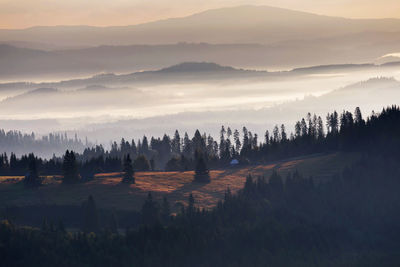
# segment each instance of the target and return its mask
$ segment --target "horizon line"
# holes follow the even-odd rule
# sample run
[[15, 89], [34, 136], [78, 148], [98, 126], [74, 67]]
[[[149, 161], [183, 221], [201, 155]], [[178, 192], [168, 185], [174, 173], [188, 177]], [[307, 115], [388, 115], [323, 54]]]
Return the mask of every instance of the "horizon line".
[[276, 6], [266, 5], [237, 5], [233, 6], [228, 6], [216, 8], [212, 8], [204, 9], [200, 11], [188, 14], [181, 16], [170, 17], [153, 20], [146, 21], [141, 23], [133, 24], [112, 24], [108, 25], [82, 24], [69, 24], [35, 25], [30, 26], [26, 27], [1, 27], [0, 25], [0, 30], [28, 30], [38, 28], [72, 27], [105, 28], [133, 27], [147, 24], [177, 19], [183, 19], [210, 11], [227, 9], [231, 9], [243, 7], [262, 7], [279, 9], [308, 14], [318, 16], [333, 18], [338, 18], [352, 20], [400, 20], [400, 18], [394, 17], [353, 17], [335, 16], [316, 13], [294, 9], [280, 7]]

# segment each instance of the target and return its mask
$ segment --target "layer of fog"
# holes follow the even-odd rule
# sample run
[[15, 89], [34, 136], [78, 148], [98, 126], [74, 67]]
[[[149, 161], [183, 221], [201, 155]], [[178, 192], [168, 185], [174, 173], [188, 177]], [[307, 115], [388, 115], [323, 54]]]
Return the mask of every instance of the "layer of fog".
[[[240, 129], [245, 126], [262, 136], [265, 129], [271, 129], [276, 124], [286, 123], [290, 131], [295, 121], [305, 116], [307, 112], [316, 113], [324, 117], [328, 111], [345, 109], [352, 110], [357, 106], [361, 107], [366, 115], [373, 110], [378, 111], [385, 105], [400, 104], [400, 89], [396, 81], [392, 87], [391, 79], [382, 79], [377, 82], [368, 82], [368, 89], [351, 90], [345, 86], [376, 77], [393, 77], [400, 80], [400, 70], [396, 68], [379, 69], [347, 72], [343, 69], [335, 72], [307, 75], [293, 79], [253, 81], [223, 81], [212, 83], [208, 82], [189, 84], [161, 84], [143, 85], [139, 87], [97, 86], [70, 89], [44, 88], [26, 92], [17, 92], [11, 97], [3, 92], [0, 112], [1, 128], [14, 129], [41, 134], [60, 131], [75, 132], [83, 139], [87, 136], [91, 141], [108, 145], [111, 140], [118, 140], [122, 137], [135, 139], [145, 135], [160, 136], [165, 133], [171, 134], [177, 129], [191, 133], [198, 128], [203, 132], [209, 132], [216, 136], [221, 125], [227, 125]], [[336, 89], [340, 89], [332, 93]]]

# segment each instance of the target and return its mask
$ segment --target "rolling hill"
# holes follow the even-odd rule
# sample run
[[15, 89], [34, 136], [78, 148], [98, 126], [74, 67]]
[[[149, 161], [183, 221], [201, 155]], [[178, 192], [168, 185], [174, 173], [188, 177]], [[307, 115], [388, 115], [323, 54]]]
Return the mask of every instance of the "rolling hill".
[[376, 70], [388, 68], [394, 68], [400, 65], [400, 62], [392, 62], [379, 65], [371, 63], [365, 64], [342, 64], [322, 65], [307, 67], [297, 68], [287, 71], [277, 71], [271, 72], [260, 70], [242, 69], [226, 66], [211, 62], [185, 62], [154, 70], [134, 72], [126, 74], [104, 73], [94, 75], [87, 78], [74, 79], [70, 79], [54, 82], [18, 82], [0, 83], [0, 91], [34, 89], [47, 87], [62, 88], [73, 88], [97, 86], [128, 84], [147, 84], [163, 82], [171, 84], [185, 82], [209, 82], [209, 80], [217, 81], [245, 79], [253, 78], [266, 80], [280, 78], [280, 79], [291, 78], [302, 76], [316, 75], [322, 73], [326, 74], [333, 73]]
[[[121, 184], [121, 173], [107, 173], [97, 174], [93, 181], [83, 184], [79, 184], [66, 187], [60, 184], [59, 180], [49, 176], [46, 181], [46, 185], [34, 191], [24, 189], [22, 184], [17, 183], [21, 177], [0, 177], [0, 202], [9, 206], [50, 205], [78, 205], [87, 198], [87, 194], [92, 194], [96, 197], [96, 201], [104, 208], [110, 209], [116, 207], [121, 210], [139, 210], [149, 191], [159, 200], [166, 195], [170, 201], [175, 212], [179, 211], [181, 205], [186, 205], [188, 194], [193, 193], [199, 206], [207, 209], [215, 206], [219, 200], [223, 199], [225, 191], [229, 187], [234, 193], [242, 188], [248, 175], [269, 177], [274, 169], [285, 177], [288, 173], [297, 170], [308, 176], [312, 176], [316, 179], [322, 181], [328, 179], [337, 174], [348, 164], [349, 164], [360, 156], [353, 153], [335, 153], [331, 154], [317, 154], [304, 157], [289, 159], [277, 162], [273, 162], [263, 165], [211, 171], [211, 182], [207, 184], [193, 183], [194, 171], [184, 172], [140, 172], [136, 174], [136, 184], [131, 185]], [[5, 208], [1, 204], [0, 208]]]
[[40, 83], [28, 82], [4, 83], [0, 85], [0, 90], [25, 89], [33, 89], [46, 87], [65, 88], [73, 88], [102, 85], [136, 84], [164, 82], [174, 83], [200, 81], [206, 82], [209, 80], [218, 80], [235, 79], [257, 77], [263, 77], [269, 73], [265, 71], [259, 71], [240, 69], [227, 66], [222, 66], [218, 64], [209, 62], [184, 62], [179, 64], [156, 70], [135, 72], [134, 73], [124, 74], [105, 73], [94, 75], [88, 78], [65, 80], [58, 82], [44, 82]]

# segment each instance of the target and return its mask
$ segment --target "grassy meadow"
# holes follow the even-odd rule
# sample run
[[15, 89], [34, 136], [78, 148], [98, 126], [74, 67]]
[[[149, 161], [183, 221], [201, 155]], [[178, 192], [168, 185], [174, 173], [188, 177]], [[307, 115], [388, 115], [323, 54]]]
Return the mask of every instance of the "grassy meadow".
[[182, 205], [186, 205], [187, 199], [190, 193], [194, 195], [197, 206], [204, 208], [212, 208], [219, 200], [223, 199], [225, 191], [229, 187], [233, 193], [243, 187], [246, 178], [250, 173], [253, 177], [262, 176], [269, 177], [273, 170], [277, 170], [284, 178], [288, 173], [298, 170], [303, 176], [311, 176], [317, 181], [325, 180], [340, 172], [344, 167], [360, 155], [345, 153], [333, 153], [331, 154], [317, 154], [305, 157], [288, 159], [284, 161], [273, 162], [262, 165], [241, 167], [210, 171], [211, 182], [203, 184], [193, 182], [194, 171], [180, 172], [135, 172], [136, 184], [121, 184], [122, 173], [104, 173], [96, 174], [95, 179], [89, 182], [69, 185], [61, 184], [61, 176], [47, 176], [44, 180], [44, 185], [36, 189], [25, 188], [21, 182], [24, 177], [12, 176], [6, 176], [0, 177], [0, 207], [15, 206], [46, 205], [80, 205], [89, 195], [93, 195], [99, 208], [129, 210], [139, 210], [150, 191], [156, 200], [160, 200], [165, 195], [170, 202], [174, 212], [178, 211]]

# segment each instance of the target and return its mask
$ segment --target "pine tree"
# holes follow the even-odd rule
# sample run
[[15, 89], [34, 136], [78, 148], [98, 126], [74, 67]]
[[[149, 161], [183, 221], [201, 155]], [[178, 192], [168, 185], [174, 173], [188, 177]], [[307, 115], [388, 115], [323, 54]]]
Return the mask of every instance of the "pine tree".
[[188, 199], [188, 203], [187, 212], [185, 212], [189, 215], [187, 216], [192, 216], [194, 215], [196, 210], [195, 205], [195, 200], [192, 193], [191, 192]]
[[209, 182], [210, 180], [209, 171], [207, 167], [206, 163], [202, 154], [201, 154], [199, 155], [198, 155], [196, 163], [194, 180], [197, 182]]
[[265, 140], [265, 145], [269, 145], [269, 143], [270, 135], [268, 130], [267, 129], [264, 135], [264, 140], [265, 138], [264, 142]]
[[300, 121], [297, 121], [295, 125], [295, 137], [298, 138], [301, 136], [301, 125]]
[[317, 136], [319, 139], [323, 139], [325, 136], [323, 122], [321, 117], [319, 115], [317, 122]]
[[275, 125], [274, 129], [273, 130], [273, 139], [275, 143], [277, 143], [281, 140], [280, 135], [280, 134], [279, 130], [278, 125]]
[[181, 140], [178, 130], [176, 130], [174, 136], [174, 138], [172, 140], [172, 152], [177, 155], [179, 155], [181, 152]]
[[150, 164], [145, 155], [140, 155], [134, 160], [133, 165], [134, 170], [139, 171], [146, 171], [150, 170]]
[[78, 169], [74, 152], [72, 151], [70, 152], [67, 150], [64, 156], [63, 165], [63, 175], [64, 173], [63, 183], [75, 183], [79, 181], [80, 179], [78, 172]]
[[129, 154], [124, 158], [123, 170], [124, 174], [123, 178], [123, 182], [130, 183], [135, 183], [134, 172], [133, 168], [132, 161]]
[[149, 149], [148, 140], [146, 136], [143, 136], [142, 142], [141, 149], [140, 153], [146, 155], [148, 155], [149, 151]]
[[241, 148], [240, 135], [238, 130], [236, 128], [233, 135], [234, 136], [234, 140], [236, 148], [236, 150], [239, 154]]
[[281, 126], [281, 140], [282, 142], [286, 142], [287, 140], [287, 136], [285, 126], [283, 123]]
[[185, 132], [183, 143], [183, 153], [185, 157], [192, 157], [193, 150], [192, 147], [192, 143], [190, 139], [189, 138], [188, 134]]
[[29, 162], [29, 166], [28, 164], [29, 169], [28, 173], [25, 175], [24, 182], [25, 186], [31, 187], [35, 187], [40, 185], [41, 184], [41, 180], [38, 174], [36, 162], [37, 160], [33, 154], [29, 154], [28, 158]]
[[301, 132], [301, 136], [307, 136], [308, 130], [308, 128], [306, 122], [304, 118], [303, 117], [300, 123]]
[[354, 114], [354, 120], [356, 124], [364, 124], [364, 121], [363, 120], [361, 111], [359, 107], [356, 107]]

